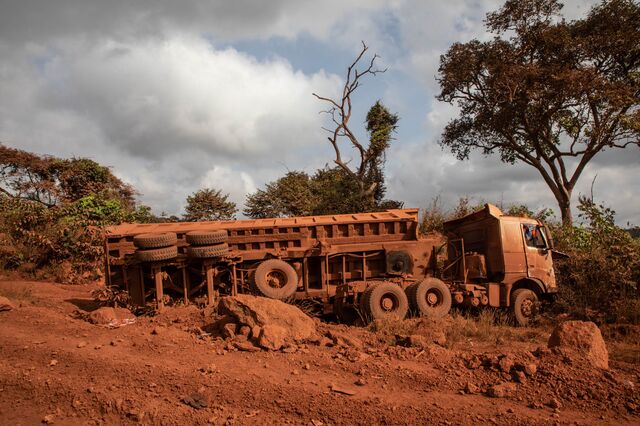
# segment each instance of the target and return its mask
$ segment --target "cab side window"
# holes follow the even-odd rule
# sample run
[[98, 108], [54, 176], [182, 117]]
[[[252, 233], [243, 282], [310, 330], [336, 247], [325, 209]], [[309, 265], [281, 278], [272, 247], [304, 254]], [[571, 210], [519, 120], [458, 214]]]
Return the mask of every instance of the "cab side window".
[[542, 231], [542, 230], [539, 226], [531, 224], [523, 224], [523, 230], [526, 244], [530, 247], [537, 248], [545, 248], [546, 246]]

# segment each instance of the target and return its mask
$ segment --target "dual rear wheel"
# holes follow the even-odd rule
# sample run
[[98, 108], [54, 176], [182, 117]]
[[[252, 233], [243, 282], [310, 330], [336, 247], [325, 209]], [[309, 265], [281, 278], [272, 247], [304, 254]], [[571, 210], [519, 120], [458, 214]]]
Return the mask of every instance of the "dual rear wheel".
[[391, 319], [404, 319], [410, 310], [417, 315], [435, 318], [445, 317], [451, 308], [451, 294], [445, 283], [435, 278], [426, 278], [425, 280], [412, 284], [403, 291], [401, 287], [391, 282], [379, 282], [368, 287], [361, 296], [360, 305], [366, 320]]

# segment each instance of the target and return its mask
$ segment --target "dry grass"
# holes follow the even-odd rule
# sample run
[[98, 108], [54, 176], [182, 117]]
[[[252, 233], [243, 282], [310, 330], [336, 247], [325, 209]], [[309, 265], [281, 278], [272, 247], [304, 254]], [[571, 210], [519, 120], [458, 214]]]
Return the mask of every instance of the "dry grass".
[[4, 296], [11, 300], [18, 301], [23, 301], [34, 302], [35, 298], [30, 288], [20, 287], [2, 286], [0, 289], [0, 296]]
[[475, 344], [483, 344], [498, 347], [502, 346], [506, 342], [515, 342], [538, 343], [544, 340], [545, 334], [541, 329], [514, 327], [511, 318], [503, 311], [491, 309], [481, 309], [476, 316], [466, 311], [453, 311], [451, 317], [452, 320], [446, 329], [447, 345], [448, 348], [455, 348], [462, 345], [467, 346], [472, 346]]

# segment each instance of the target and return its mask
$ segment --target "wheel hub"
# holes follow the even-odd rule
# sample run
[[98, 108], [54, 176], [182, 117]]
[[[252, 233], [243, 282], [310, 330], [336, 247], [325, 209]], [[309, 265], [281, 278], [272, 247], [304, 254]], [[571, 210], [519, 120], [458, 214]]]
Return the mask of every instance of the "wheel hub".
[[521, 312], [525, 317], [529, 317], [532, 316], [534, 309], [534, 303], [531, 299], [527, 299], [522, 302], [521, 307]]
[[389, 297], [384, 297], [381, 301], [381, 307], [386, 311], [390, 311], [393, 309], [394, 305], [394, 301]]
[[286, 281], [285, 277], [281, 274], [277, 272], [272, 272], [267, 275], [267, 282], [270, 287], [275, 288], [282, 288], [284, 285]]

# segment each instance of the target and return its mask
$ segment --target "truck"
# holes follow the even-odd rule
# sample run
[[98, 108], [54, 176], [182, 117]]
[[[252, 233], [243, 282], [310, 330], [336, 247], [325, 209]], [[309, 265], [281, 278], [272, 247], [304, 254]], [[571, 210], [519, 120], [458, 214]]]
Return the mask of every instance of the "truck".
[[536, 314], [541, 301], [552, 299], [557, 290], [552, 258], [553, 240], [547, 226], [536, 219], [504, 215], [496, 206], [486, 204], [483, 209], [461, 218], [444, 222], [444, 234], [421, 234], [419, 230], [418, 209], [399, 209], [366, 213], [248, 220], [135, 224], [124, 224], [107, 227], [104, 246], [106, 284], [127, 292], [133, 305], [154, 303], [160, 310], [171, 297], [189, 303], [198, 300], [211, 304], [224, 295], [251, 294], [288, 301], [307, 301], [325, 314], [334, 314], [345, 323], [360, 318], [367, 321], [416, 315], [438, 318], [448, 314], [452, 306], [509, 308], [518, 325], [527, 325]]

